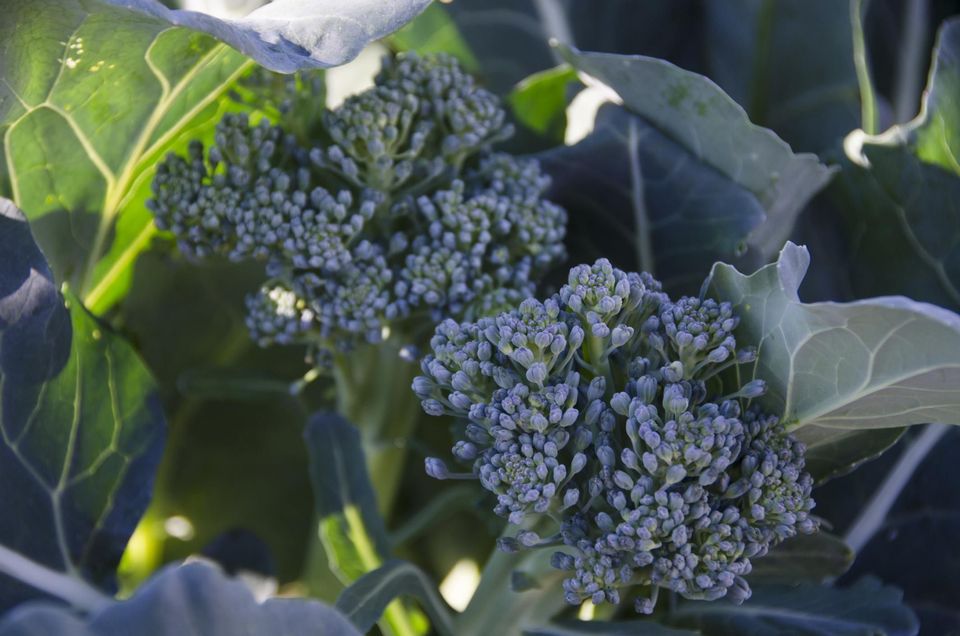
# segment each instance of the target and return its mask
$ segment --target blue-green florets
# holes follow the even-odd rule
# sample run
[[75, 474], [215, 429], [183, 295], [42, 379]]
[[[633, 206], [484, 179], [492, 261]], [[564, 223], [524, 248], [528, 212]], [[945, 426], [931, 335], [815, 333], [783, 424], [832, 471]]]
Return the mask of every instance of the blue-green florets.
[[[513, 550], [554, 545], [563, 548], [553, 556], [553, 565], [570, 573], [563, 586], [568, 602], [618, 603], [628, 593], [639, 612], [651, 613], [660, 587], [694, 599], [745, 599], [751, 593], [744, 577], [751, 571], [751, 562], [787, 537], [815, 531], [811, 477], [804, 469], [804, 447], [785, 430], [778, 419], [749, 402], [763, 394], [762, 379], [737, 384], [736, 365], [754, 361], [754, 350], [738, 347], [733, 333], [739, 321], [730, 304], [691, 296], [672, 301], [650, 275], [622, 272], [603, 259], [573, 268], [566, 286], [545, 302], [528, 297], [508, 311], [472, 322], [445, 321], [438, 327], [413, 387], [428, 414], [453, 416], [467, 422], [452, 452], [496, 499], [493, 511], [525, 529], [553, 519], [553, 533], [543, 537], [528, 528], [501, 540], [501, 548]], [[445, 468], [430, 473], [444, 479], [452, 474]]]
[[[317, 349], [344, 349], [362, 341], [379, 342], [388, 327], [417, 315], [435, 322], [450, 316], [469, 319], [511, 307], [533, 293], [535, 280], [564, 257], [565, 211], [542, 197], [550, 184], [536, 161], [493, 152], [491, 146], [512, 134], [499, 98], [478, 86], [451, 56], [419, 57], [410, 53], [387, 61], [372, 88], [317, 116], [304, 118], [305, 107], [294, 99], [279, 99], [279, 124], [263, 119], [252, 125], [245, 114], [226, 115], [217, 127], [214, 144], [207, 151], [198, 141], [191, 144], [187, 157], [171, 155], [158, 166], [150, 205], [159, 228], [173, 232], [183, 253], [194, 259], [217, 255], [234, 260], [264, 260], [269, 281], [248, 302], [248, 327], [258, 343], [305, 343]], [[285, 129], [285, 113], [298, 115], [288, 123], [297, 134]], [[300, 79], [282, 85], [292, 90], [304, 82]]]

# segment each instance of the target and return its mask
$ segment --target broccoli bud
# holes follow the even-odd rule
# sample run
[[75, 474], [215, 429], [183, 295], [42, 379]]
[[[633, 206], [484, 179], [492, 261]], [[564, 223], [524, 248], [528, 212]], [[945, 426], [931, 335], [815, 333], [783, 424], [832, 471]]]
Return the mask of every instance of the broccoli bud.
[[183, 254], [196, 259], [217, 255], [233, 260], [260, 259], [269, 278], [261, 291], [248, 300], [247, 325], [259, 345], [303, 343], [318, 353], [381, 340], [385, 327], [402, 325], [408, 317], [420, 316], [436, 322], [451, 317], [470, 319], [502, 310], [533, 294], [536, 279], [564, 257], [565, 211], [542, 197], [550, 184], [537, 162], [491, 151], [492, 145], [513, 133], [498, 98], [477, 85], [451, 56], [420, 57], [403, 53], [387, 61], [371, 89], [351, 97], [336, 109], [309, 116], [301, 95], [320, 93], [303, 74], [288, 82], [268, 82], [256, 75], [258, 89], [267, 86], [290, 94], [276, 98], [278, 124], [263, 119], [252, 126], [246, 115], [227, 114], [217, 126], [214, 145], [205, 150], [199, 142], [192, 142], [187, 158], [172, 154], [157, 168], [150, 205], [159, 228], [174, 233]]
[[[573, 268], [559, 293], [543, 302], [529, 297], [505, 312], [471, 322], [444, 321], [437, 328], [413, 388], [430, 415], [452, 415], [467, 422], [452, 455], [471, 466], [482, 487], [495, 495], [494, 512], [519, 525], [538, 515], [557, 520], [565, 551], [554, 554], [553, 565], [570, 573], [563, 586], [568, 602], [619, 603], [629, 587], [637, 612], [652, 613], [661, 587], [691, 599], [744, 601], [751, 593], [744, 577], [751, 571], [751, 559], [762, 557], [774, 545], [798, 533], [814, 533], [812, 479], [804, 469], [805, 449], [774, 416], [747, 401], [763, 395], [763, 380], [740, 381], [733, 365], [754, 360], [753, 349], [738, 349], [733, 332], [739, 322], [730, 303], [688, 296], [672, 301], [650, 275], [622, 272], [603, 259]], [[506, 542], [515, 551], [527, 546], [519, 538]]]

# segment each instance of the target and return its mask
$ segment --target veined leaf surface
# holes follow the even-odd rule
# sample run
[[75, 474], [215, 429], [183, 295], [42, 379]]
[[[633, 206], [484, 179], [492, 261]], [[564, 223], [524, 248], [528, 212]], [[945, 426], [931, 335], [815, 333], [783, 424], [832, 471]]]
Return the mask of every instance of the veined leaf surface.
[[[733, 303], [741, 321], [736, 333], [739, 342], [755, 345], [759, 353], [752, 374], [767, 381], [768, 393], [760, 400], [769, 411], [781, 414], [788, 427], [808, 445], [809, 453], [833, 452], [832, 463], [849, 464], [864, 458], [863, 447], [857, 442], [877, 435], [876, 429], [889, 429], [929, 422], [960, 423], [960, 316], [942, 308], [901, 297], [884, 297], [846, 303], [801, 303], [797, 292], [810, 262], [807, 249], [788, 243], [777, 261], [746, 277], [731, 266], [718, 263], [711, 272], [711, 291], [716, 297]], [[878, 452], [871, 443], [866, 445], [872, 455]], [[837, 451], [848, 453], [844, 458], [836, 456]]]
[[90, 583], [111, 588], [115, 569], [128, 539], [150, 499], [153, 480], [163, 444], [164, 422], [151, 376], [128, 343], [103, 328], [72, 295], [64, 302], [20, 212], [8, 200], [0, 201], [0, 253], [11, 258], [0, 269], [0, 506], [4, 512], [0, 531], [0, 607], [7, 608], [38, 595], [37, 581], [48, 575], [84, 595], [93, 591]]
[[427, 4], [426, 0], [340, 2], [279, 0], [236, 22], [226, 22], [203, 14], [170, 10], [154, 0], [5, 0], [0, 6], [4, 19], [0, 27], [0, 133], [3, 137], [0, 193], [8, 194], [27, 215], [59, 281], [67, 281], [91, 310], [100, 314], [122, 296], [129, 283], [131, 265], [155, 232], [150, 212], [143, 206], [156, 162], [179, 141], [186, 128], [193, 134], [216, 123], [220, 96], [255, 62], [219, 40], [232, 44], [270, 68], [287, 71], [310, 66], [328, 66], [348, 61], [368, 42], [401, 26]]

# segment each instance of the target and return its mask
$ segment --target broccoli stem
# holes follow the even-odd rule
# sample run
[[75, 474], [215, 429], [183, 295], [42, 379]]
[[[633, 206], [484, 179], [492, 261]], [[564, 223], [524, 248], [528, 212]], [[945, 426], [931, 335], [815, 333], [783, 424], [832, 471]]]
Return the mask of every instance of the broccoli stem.
[[[457, 636], [483, 636], [502, 634], [520, 634], [526, 629], [546, 623], [566, 606], [561, 587], [565, 573], [552, 567], [549, 559], [556, 548], [547, 548], [519, 553], [508, 553], [495, 548], [484, 566], [479, 585], [466, 609], [457, 617], [456, 632]], [[511, 581], [513, 571], [521, 571], [539, 583], [537, 588], [521, 592], [512, 590]], [[544, 515], [536, 523], [532, 530], [548, 534], [556, 530], [556, 522]], [[514, 536], [517, 532], [517, 526], [507, 526], [502, 536]]]
[[406, 456], [406, 443], [412, 434], [421, 415], [419, 401], [410, 387], [420, 368], [415, 363], [400, 357], [401, 338], [393, 338], [374, 346], [364, 346], [350, 352], [336, 354], [333, 369], [336, 388], [337, 410], [360, 430], [370, 479], [377, 496], [380, 511], [386, 518], [390, 514], [399, 484]]
[[604, 339], [591, 334], [587, 336], [584, 348], [584, 352], [586, 356], [586, 361], [594, 371], [597, 377], [604, 377], [607, 383], [607, 392], [609, 394], [615, 385], [609, 358]]

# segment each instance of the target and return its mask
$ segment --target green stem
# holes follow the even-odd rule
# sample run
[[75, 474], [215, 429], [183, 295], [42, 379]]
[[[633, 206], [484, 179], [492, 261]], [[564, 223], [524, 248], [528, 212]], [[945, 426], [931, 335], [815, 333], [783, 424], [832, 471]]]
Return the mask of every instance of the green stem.
[[[477, 636], [522, 634], [525, 629], [546, 623], [566, 606], [560, 584], [565, 574], [553, 568], [550, 564], [551, 547], [518, 554], [513, 554], [494, 549], [483, 570], [479, 585], [468, 606], [456, 619], [456, 635], [461, 636]], [[521, 570], [539, 582], [539, 588], [517, 593], [511, 589], [511, 575], [516, 570]], [[512, 537], [518, 528], [510, 525], [504, 534]], [[552, 520], [544, 518], [537, 525], [553, 524]]]
[[853, 54], [856, 73], [859, 86], [861, 102], [861, 128], [868, 134], [878, 134], [877, 108], [876, 100], [870, 75], [863, 24], [863, 18], [867, 11], [869, 0], [850, 0], [849, 6], [852, 31]]
[[585, 353], [587, 357], [587, 361], [593, 369], [597, 377], [601, 376], [605, 378], [607, 385], [607, 391], [610, 392], [615, 385], [609, 360], [605, 347], [605, 343], [604, 339], [593, 335], [588, 332], [585, 349]]
[[389, 340], [378, 345], [359, 348], [346, 354], [337, 354], [333, 368], [337, 398], [337, 410], [360, 430], [370, 479], [376, 493], [381, 514], [387, 517], [392, 509], [406, 457], [407, 441], [411, 436], [421, 415], [419, 402], [411, 388], [412, 381], [419, 371], [417, 364], [400, 357], [400, 344], [395, 340]]
[[651, 225], [644, 194], [644, 181], [639, 156], [640, 134], [635, 120], [630, 118], [628, 126], [627, 136], [630, 177], [630, 188], [634, 218], [636, 240], [636, 256], [640, 269], [653, 275], [655, 267]]

